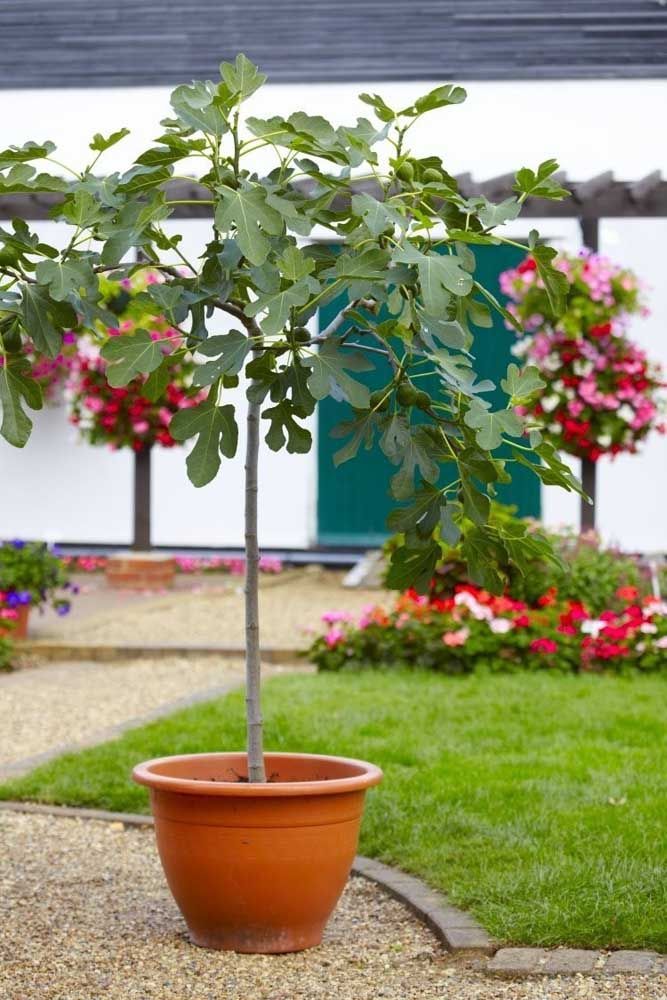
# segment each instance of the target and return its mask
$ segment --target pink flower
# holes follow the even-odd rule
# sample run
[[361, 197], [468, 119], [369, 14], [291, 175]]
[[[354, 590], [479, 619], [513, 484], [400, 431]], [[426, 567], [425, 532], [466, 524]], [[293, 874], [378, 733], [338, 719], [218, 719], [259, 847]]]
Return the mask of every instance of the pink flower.
[[344, 640], [344, 634], [340, 628], [332, 628], [324, 635], [324, 641], [329, 648], [333, 648]]
[[83, 402], [85, 407], [90, 411], [96, 413], [100, 412], [104, 407], [104, 402], [101, 398], [92, 396], [85, 397]]
[[530, 650], [533, 652], [549, 654], [557, 652], [558, 646], [556, 641], [550, 638], [542, 637], [532, 641], [530, 645]]
[[454, 631], [443, 634], [442, 640], [445, 645], [449, 647], [456, 647], [463, 646], [467, 640], [470, 633], [468, 628], [464, 627]]
[[655, 647], [661, 649], [667, 649], [667, 635], [661, 637], [655, 641]]
[[138, 420], [132, 424], [133, 431], [138, 434], [144, 433], [148, 431], [150, 426], [149, 422], [145, 420]]
[[349, 621], [352, 617], [349, 613], [342, 611], [330, 611], [322, 614], [321, 619], [325, 624], [332, 625], [339, 622]]

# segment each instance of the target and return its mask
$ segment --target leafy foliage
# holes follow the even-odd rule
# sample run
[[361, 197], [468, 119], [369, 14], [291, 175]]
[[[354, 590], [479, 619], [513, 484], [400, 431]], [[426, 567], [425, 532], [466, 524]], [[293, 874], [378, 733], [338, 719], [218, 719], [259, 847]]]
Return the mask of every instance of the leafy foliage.
[[[578, 490], [572, 475], [542, 441], [526, 439], [515, 406], [540, 389], [539, 379], [510, 369], [503, 383], [507, 404], [493, 410], [483, 397], [494, 385], [477, 379], [470, 350], [474, 327], [489, 328], [491, 309], [512, 317], [475, 278], [475, 246], [509, 242], [498, 228], [518, 215], [526, 197], [562, 198], [555, 160], [516, 173], [515, 195], [495, 206], [484, 197], [465, 199], [439, 156], [414, 157], [405, 143], [408, 131], [423, 115], [458, 107], [467, 97], [463, 88], [447, 83], [396, 111], [377, 95], [361, 95], [372, 117], [336, 128], [320, 116], [299, 112], [266, 120], [242, 116], [243, 104], [264, 83], [264, 76], [244, 55], [222, 64], [218, 81], [197, 81], [175, 88], [162, 134], [124, 173], [100, 177], [97, 165], [105, 150], [124, 138], [125, 130], [92, 138], [93, 162], [72, 180], [37, 172], [33, 165], [51, 157], [53, 144], [29, 144], [0, 153], [1, 191], [49, 190], [63, 193], [57, 215], [73, 229], [65, 250], [43, 244], [24, 221], [0, 232], [0, 323], [2, 432], [13, 444], [24, 445], [31, 428], [24, 406], [39, 407], [39, 389], [20, 360], [21, 344], [29, 336], [43, 354], [57, 355], [64, 330], [93, 328], [105, 316], [100, 274], [122, 282], [144, 266], [160, 270], [165, 282], [147, 289], [141, 303], [149, 315], [162, 315], [182, 337], [181, 347], [167, 358], [146, 329], [116, 336], [103, 347], [110, 385], [118, 388], [147, 375], [146, 391], [156, 398], [166, 381], [165, 367], [186, 358], [197, 363], [192, 395], [209, 386], [208, 398], [178, 413], [170, 427], [177, 440], [196, 439], [186, 464], [191, 481], [201, 487], [217, 474], [222, 458], [235, 455], [238, 435], [234, 406], [225, 395], [244, 376], [249, 405], [260, 408], [268, 446], [299, 453], [312, 447], [305, 421], [327, 395], [345, 404], [337, 465], [377, 441], [397, 470], [390, 489], [403, 506], [391, 523], [404, 526], [405, 544], [395, 553], [392, 571], [396, 584], [427, 586], [440, 549], [433, 536], [440, 525], [449, 537], [462, 537], [463, 552], [491, 588], [503, 585], [499, 559], [523, 560], [526, 546], [519, 537], [498, 541], [487, 521], [496, 483], [509, 481], [514, 463], [526, 464], [545, 481]], [[190, 262], [163, 226], [179, 199], [172, 177], [201, 167], [195, 179], [205, 190], [213, 218], [212, 236], [200, 260]], [[531, 247], [554, 313], [562, 307], [566, 289], [552, 263], [553, 251], [532, 239]], [[347, 305], [328, 329], [314, 334], [308, 325], [320, 306], [343, 293]], [[372, 369], [377, 355], [390, 359], [392, 378], [380, 393], [370, 393], [359, 375]], [[216, 313], [230, 317], [230, 332], [208, 337], [208, 321]], [[439, 388], [433, 397], [422, 390], [418, 377], [435, 373]], [[275, 154], [274, 169], [258, 168], [253, 155]], [[313, 229], [330, 233], [330, 242], [307, 243]], [[369, 174], [378, 187], [372, 192], [355, 184]], [[510, 458], [498, 458], [496, 448], [510, 441]], [[125, 259], [131, 251], [140, 252], [144, 265]]]

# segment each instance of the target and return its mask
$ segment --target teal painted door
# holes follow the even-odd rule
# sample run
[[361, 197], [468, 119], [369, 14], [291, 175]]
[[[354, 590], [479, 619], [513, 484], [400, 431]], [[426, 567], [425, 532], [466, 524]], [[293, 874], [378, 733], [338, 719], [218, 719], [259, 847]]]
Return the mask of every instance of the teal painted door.
[[[387, 538], [386, 517], [394, 505], [388, 489], [390, 476], [397, 470], [388, 461], [377, 446], [368, 451], [361, 449], [358, 456], [336, 469], [331, 458], [342, 442], [331, 437], [331, 430], [347, 416], [350, 408], [327, 397], [318, 407], [318, 542], [322, 545], [376, 546]], [[473, 349], [479, 378], [489, 378], [498, 384], [512, 358], [510, 348], [515, 338], [513, 333], [505, 329], [502, 319], [494, 315], [494, 328], [478, 331]], [[499, 489], [499, 498], [502, 502], [515, 505], [521, 515], [538, 517], [540, 513], [540, 491], [538, 479], [527, 469], [519, 467], [513, 470], [514, 483]], [[517, 265], [523, 254], [514, 247], [476, 247], [477, 266], [476, 277], [502, 300], [498, 286], [498, 274], [505, 269]], [[362, 379], [373, 389], [386, 385], [390, 377], [388, 363], [374, 357], [375, 371], [356, 377]], [[346, 303], [340, 298], [329, 303], [320, 311], [320, 329], [325, 327]], [[504, 405], [502, 394], [498, 394], [495, 405]]]

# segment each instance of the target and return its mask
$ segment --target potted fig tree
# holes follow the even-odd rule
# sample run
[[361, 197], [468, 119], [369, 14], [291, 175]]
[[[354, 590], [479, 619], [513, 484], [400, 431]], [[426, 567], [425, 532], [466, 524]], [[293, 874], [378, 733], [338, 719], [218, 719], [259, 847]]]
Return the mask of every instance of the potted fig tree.
[[[42, 244], [22, 221], [0, 234], [3, 367], [0, 371], [3, 434], [12, 443], [23, 446], [31, 429], [26, 407], [38, 408], [41, 400], [20, 346], [28, 334], [44, 353], [58, 352], [62, 329], [94, 325], [100, 309], [100, 274], [127, 278], [149, 265], [166, 280], [146, 288], [142, 302], [183, 334], [183, 345], [168, 355], [144, 328], [119, 336], [103, 349], [109, 380], [118, 386], [144, 374], [156, 387], [168, 383], [171, 366], [192, 355], [199, 361], [192, 392], [206, 391], [206, 399], [174, 415], [169, 432], [179, 441], [195, 440], [186, 462], [191, 482], [203, 487], [237, 451], [239, 432], [231, 388], [245, 375], [245, 481], [247, 750], [165, 758], [137, 765], [133, 777], [150, 788], [159, 850], [171, 888], [197, 944], [243, 951], [280, 952], [315, 946], [346, 880], [354, 856], [365, 790], [381, 780], [379, 768], [363, 762], [324, 756], [264, 752], [262, 740], [257, 531], [258, 457], [261, 433], [271, 449], [304, 454], [312, 445], [305, 421], [328, 395], [347, 406], [337, 464], [376, 442], [397, 468], [390, 487], [401, 508], [391, 518], [405, 542], [392, 553], [391, 585], [426, 587], [441, 550], [433, 531], [461, 542], [474, 578], [490, 589], [502, 586], [497, 563], [532, 558], [539, 541], [522, 529], [489, 522], [489, 498], [519, 462], [547, 482], [578, 489], [568, 469], [536, 432], [529, 435], [514, 409], [542, 387], [535, 370], [511, 367], [502, 383], [506, 405], [495, 410], [485, 398], [493, 384], [476, 379], [471, 351], [474, 329], [489, 326], [491, 309], [511, 317], [475, 277], [475, 246], [508, 242], [495, 229], [518, 214], [526, 197], [561, 198], [554, 161], [517, 171], [514, 195], [499, 205], [463, 197], [438, 156], [414, 157], [406, 144], [409, 129], [425, 114], [462, 103], [466, 95], [460, 86], [442, 85], [403, 109], [393, 110], [377, 95], [361, 95], [372, 117], [335, 128], [321, 117], [298, 112], [269, 120], [241, 116], [242, 105], [265, 80], [242, 54], [234, 64], [222, 63], [220, 80], [178, 86], [159, 137], [123, 175], [97, 176], [97, 160], [125, 131], [93, 139], [94, 158], [88, 168], [64, 182], [31, 166], [52, 156], [51, 142], [0, 152], [3, 190], [58, 190], [63, 196], [57, 216], [72, 226], [72, 240], [63, 252]], [[190, 261], [163, 225], [185, 196], [175, 178], [194, 169], [213, 218], [210, 238], [201, 257]], [[551, 265], [555, 251], [539, 244], [533, 232], [530, 247], [554, 313], [562, 309], [568, 281]], [[343, 293], [347, 303], [333, 322], [317, 332], [307, 325], [324, 303]], [[359, 375], [388, 362], [387, 384], [371, 394]], [[228, 318], [229, 332], [208, 336], [212, 316]], [[435, 395], [420, 388], [427, 372], [439, 378]], [[129, 251], [139, 252], [144, 263], [126, 263]]]

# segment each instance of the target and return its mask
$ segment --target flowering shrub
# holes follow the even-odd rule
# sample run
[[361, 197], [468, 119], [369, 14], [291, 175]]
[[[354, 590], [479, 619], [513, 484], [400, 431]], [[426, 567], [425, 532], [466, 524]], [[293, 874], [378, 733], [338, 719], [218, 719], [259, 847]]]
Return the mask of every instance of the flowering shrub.
[[[194, 407], [204, 399], [207, 394], [190, 390], [196, 365], [181, 358], [182, 336], [164, 317], [152, 315], [155, 307], [144, 293], [149, 286], [162, 283], [161, 276], [149, 269], [144, 269], [117, 283], [102, 278], [106, 302], [118, 314], [118, 325], [104, 328], [99, 324], [89, 336], [79, 337], [77, 358], [71, 370], [65, 393], [70, 409], [69, 419], [78, 429], [82, 437], [93, 445], [103, 443], [114, 449], [129, 447], [136, 451], [157, 444], [163, 447], [173, 447], [176, 443], [170, 432], [171, 419], [179, 410]], [[173, 357], [165, 384], [147, 387], [148, 375], [140, 375], [123, 386], [110, 386], [107, 380], [108, 363], [101, 354], [104, 344], [110, 338], [136, 333], [146, 329], [152, 341], [159, 341], [164, 355]]]
[[77, 594], [78, 588], [70, 582], [67, 564], [57, 553], [45, 543], [17, 539], [0, 545], [0, 618], [4, 623], [14, 621], [18, 616], [18, 608], [25, 605], [40, 608], [48, 602], [58, 614], [65, 615], [70, 611], [71, 603], [68, 594]]
[[592, 615], [585, 603], [561, 599], [555, 590], [544, 593], [534, 608], [506, 596], [496, 596], [471, 585], [458, 585], [450, 598], [427, 598], [410, 589], [400, 596], [391, 610], [369, 605], [358, 620], [340, 611], [324, 614], [325, 631], [312, 643], [308, 656], [321, 670], [427, 668], [454, 675], [479, 671], [501, 672], [546, 669], [567, 672], [637, 669], [650, 672], [667, 668], [667, 605], [652, 597], [641, 599], [635, 587], [618, 588], [617, 607]]
[[576, 256], [561, 253], [553, 264], [568, 277], [569, 287], [566, 312], [553, 322], [544, 285], [538, 273], [535, 260], [530, 256], [500, 276], [501, 289], [512, 301], [507, 308], [519, 320], [527, 334], [516, 345], [513, 352], [538, 368], [547, 387], [534, 402], [521, 409], [549, 432], [552, 443], [560, 450], [595, 461], [605, 454], [636, 451], [637, 445], [655, 426], [661, 406], [659, 392], [664, 380], [660, 367], [648, 361], [644, 352], [626, 337], [628, 318], [634, 314], [647, 315], [638, 279], [630, 270], [622, 268], [603, 256], [584, 249]]

